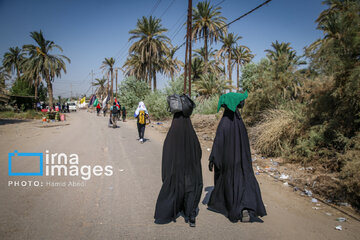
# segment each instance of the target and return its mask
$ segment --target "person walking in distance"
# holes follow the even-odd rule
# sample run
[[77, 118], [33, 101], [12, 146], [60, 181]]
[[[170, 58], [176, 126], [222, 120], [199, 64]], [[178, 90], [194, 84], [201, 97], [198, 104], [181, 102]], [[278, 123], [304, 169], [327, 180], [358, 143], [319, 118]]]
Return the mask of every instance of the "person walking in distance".
[[110, 109], [110, 116], [109, 123], [112, 124], [113, 128], [116, 128], [117, 127], [116, 123], [117, 119], [117, 115], [119, 114], [119, 109], [117, 105], [116, 106], [116, 102], [115, 101], [113, 105]]
[[122, 117], [124, 123], [126, 120], [126, 109], [124, 105], [122, 108]]
[[99, 102], [96, 107], [97, 115], [98, 117], [100, 115], [101, 107]]
[[144, 136], [146, 123], [146, 119], [149, 119], [149, 115], [145, 105], [142, 101], [140, 102], [139, 102], [138, 106], [134, 114], [134, 117], [137, 118], [137, 125], [139, 137], [139, 141], [140, 143], [144, 143]]

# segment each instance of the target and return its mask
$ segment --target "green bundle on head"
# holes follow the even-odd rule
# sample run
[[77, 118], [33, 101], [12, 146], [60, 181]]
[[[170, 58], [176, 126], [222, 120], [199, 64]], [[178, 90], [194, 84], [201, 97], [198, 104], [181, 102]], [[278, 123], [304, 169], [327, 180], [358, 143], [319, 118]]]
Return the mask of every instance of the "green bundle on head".
[[218, 103], [217, 113], [220, 109], [223, 104], [227, 106], [231, 111], [235, 112], [236, 109], [240, 102], [244, 100], [248, 97], [248, 93], [246, 90], [245, 93], [238, 93], [230, 92], [226, 94], [221, 95], [221, 96]]

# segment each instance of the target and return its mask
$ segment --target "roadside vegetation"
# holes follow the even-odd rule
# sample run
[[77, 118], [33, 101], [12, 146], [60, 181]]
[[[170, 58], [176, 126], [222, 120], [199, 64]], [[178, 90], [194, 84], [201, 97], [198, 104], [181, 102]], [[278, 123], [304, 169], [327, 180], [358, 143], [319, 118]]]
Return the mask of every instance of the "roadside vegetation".
[[38, 119], [43, 119], [41, 118], [45, 115], [35, 110], [30, 110], [17, 112], [10, 110], [0, 111], [0, 119]]

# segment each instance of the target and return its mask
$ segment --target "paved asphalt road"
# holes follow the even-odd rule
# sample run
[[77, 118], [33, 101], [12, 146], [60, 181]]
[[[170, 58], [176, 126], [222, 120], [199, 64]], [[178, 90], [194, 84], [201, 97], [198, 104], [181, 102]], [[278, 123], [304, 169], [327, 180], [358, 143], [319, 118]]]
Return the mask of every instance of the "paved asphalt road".
[[[161, 184], [161, 164], [162, 144], [165, 136], [148, 126], [145, 135], [148, 141], [141, 145], [137, 140], [136, 125], [134, 121], [119, 124], [121, 128], [113, 129], [107, 127], [108, 118], [98, 117], [94, 114], [84, 111], [70, 114], [66, 125], [54, 123], [47, 127], [38, 121], [25, 122], [0, 120], [0, 154], [0, 239], [77, 239], [221, 239], [360, 239], [360, 223], [351, 219], [343, 223], [336, 222], [335, 218], [344, 216], [330, 207], [320, 205], [319, 211], [312, 208], [316, 206], [309, 198], [301, 196], [265, 175], [257, 176], [268, 213], [263, 219], [265, 223], [231, 223], [224, 216], [207, 210], [206, 205], [201, 204], [196, 228], [190, 228], [180, 216], [176, 222], [165, 225], [156, 225], [153, 221], [154, 207]], [[91, 176], [90, 180], [82, 180], [80, 176], [8, 176], [8, 153], [16, 150], [22, 152], [65, 153], [69, 158], [71, 154], [78, 154], [79, 166], [112, 165], [113, 175]], [[201, 200], [206, 199], [207, 190], [212, 186], [212, 174], [207, 171], [207, 160], [209, 152], [203, 148], [203, 160], [204, 190]], [[39, 181], [41, 186], [8, 186], [17, 181]], [[16, 168], [19, 172], [33, 167], [32, 162], [24, 161]], [[86, 186], [54, 186], [51, 184], [66, 184], [73, 182]], [[334, 230], [336, 225], [342, 225], [343, 231]]]

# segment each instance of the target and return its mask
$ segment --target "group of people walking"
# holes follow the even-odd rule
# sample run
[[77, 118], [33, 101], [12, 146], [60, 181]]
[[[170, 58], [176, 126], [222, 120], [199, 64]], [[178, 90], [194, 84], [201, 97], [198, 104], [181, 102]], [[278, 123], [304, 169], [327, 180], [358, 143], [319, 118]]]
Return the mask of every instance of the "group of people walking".
[[[266, 211], [262, 200], [259, 186], [253, 171], [248, 135], [239, 111], [244, 105], [247, 93], [230, 93], [221, 96], [218, 105], [218, 111], [223, 107], [224, 113], [217, 129], [209, 160], [209, 170], [214, 172], [214, 187], [209, 198], [208, 209], [223, 214], [232, 222], [245, 222], [262, 221], [258, 218], [266, 215]], [[162, 224], [176, 221], [177, 217], [182, 214], [191, 227], [195, 227], [196, 218], [203, 187], [201, 160], [202, 153], [200, 144], [190, 118], [189, 104], [185, 103], [188, 110], [175, 112], [173, 118], [171, 126], [164, 141], [162, 157], [162, 186], [156, 203], [154, 219], [156, 223]], [[192, 100], [187, 97], [187, 101]]]

